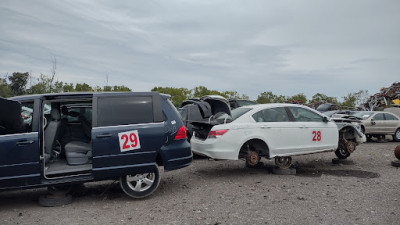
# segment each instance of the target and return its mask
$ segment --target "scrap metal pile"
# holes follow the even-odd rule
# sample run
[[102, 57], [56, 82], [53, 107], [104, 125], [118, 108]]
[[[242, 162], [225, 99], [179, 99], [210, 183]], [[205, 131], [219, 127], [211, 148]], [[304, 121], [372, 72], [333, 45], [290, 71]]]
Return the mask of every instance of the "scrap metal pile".
[[381, 88], [380, 92], [370, 97], [368, 101], [365, 103], [363, 105], [364, 110], [373, 111], [377, 109], [378, 108], [387, 106], [393, 104], [399, 104], [400, 106], [400, 82], [395, 82], [397, 83], [393, 83], [390, 87], [386, 88]]

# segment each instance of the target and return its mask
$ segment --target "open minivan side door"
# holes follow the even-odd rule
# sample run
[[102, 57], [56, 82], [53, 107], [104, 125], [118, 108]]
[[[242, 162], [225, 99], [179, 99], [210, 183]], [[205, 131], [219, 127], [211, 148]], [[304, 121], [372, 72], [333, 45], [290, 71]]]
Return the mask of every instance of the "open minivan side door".
[[34, 103], [33, 100], [30, 104], [33, 108], [22, 110], [21, 102], [0, 98], [0, 184], [0, 189], [7, 188], [29, 186], [33, 186], [41, 183], [40, 162], [39, 139], [39, 108], [40, 106], [38, 98]]

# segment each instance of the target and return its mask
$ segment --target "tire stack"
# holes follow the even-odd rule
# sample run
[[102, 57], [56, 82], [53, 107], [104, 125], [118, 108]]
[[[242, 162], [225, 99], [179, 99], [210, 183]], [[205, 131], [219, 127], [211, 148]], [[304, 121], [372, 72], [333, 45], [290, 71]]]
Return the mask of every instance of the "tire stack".
[[400, 167], [400, 145], [399, 145], [395, 148], [394, 153], [395, 157], [399, 160], [392, 161], [392, 166], [396, 167]]

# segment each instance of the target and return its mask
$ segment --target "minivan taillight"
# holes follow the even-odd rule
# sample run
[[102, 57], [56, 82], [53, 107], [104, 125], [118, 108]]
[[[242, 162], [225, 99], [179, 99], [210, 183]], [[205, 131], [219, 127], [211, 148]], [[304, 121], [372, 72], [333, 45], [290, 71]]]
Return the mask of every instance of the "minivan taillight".
[[220, 130], [210, 131], [209, 135], [207, 136], [210, 138], [216, 138], [221, 136], [225, 134], [228, 130], [229, 129], [223, 129], [225, 130]]
[[175, 136], [174, 140], [185, 139], [186, 139], [187, 135], [187, 131], [185, 126], [181, 126], [178, 130]]

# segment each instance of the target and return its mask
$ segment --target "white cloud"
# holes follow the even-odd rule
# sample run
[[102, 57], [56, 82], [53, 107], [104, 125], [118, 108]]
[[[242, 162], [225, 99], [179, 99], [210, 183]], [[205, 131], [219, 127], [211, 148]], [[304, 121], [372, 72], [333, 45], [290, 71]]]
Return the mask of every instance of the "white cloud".
[[318, 92], [338, 97], [360, 90], [368, 90], [372, 93], [399, 80], [400, 32], [398, 28], [400, 2], [396, 0], [386, 1], [260, 1], [157, 1], [39, 1], [24, 2], [5, 0], [0, 2], [0, 28], [3, 32], [0, 36], [0, 75], [20, 71], [31, 71], [35, 74], [49, 73], [53, 57], [57, 58], [57, 79], [67, 82], [85, 82], [91, 85], [104, 85], [107, 73], [110, 83], [126, 85], [135, 90], [142, 91], [150, 90], [153, 86], [194, 87], [200, 85], [219, 90], [235, 90], [255, 98], [263, 91], [272, 91], [277, 94], [291, 95], [303, 92], [309, 97]]

